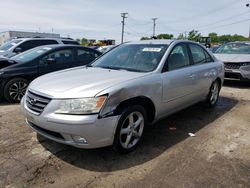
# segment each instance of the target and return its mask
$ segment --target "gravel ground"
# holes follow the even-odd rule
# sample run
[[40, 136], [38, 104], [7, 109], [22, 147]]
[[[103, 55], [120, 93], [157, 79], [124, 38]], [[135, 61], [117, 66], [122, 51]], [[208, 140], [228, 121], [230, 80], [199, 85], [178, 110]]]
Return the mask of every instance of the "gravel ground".
[[[25, 123], [24, 118], [21, 114], [19, 105], [0, 104], [0, 187], [116, 187], [230, 187], [250, 187], [250, 84], [244, 84], [236, 82], [228, 82], [222, 89], [218, 106], [214, 109], [208, 109], [202, 104], [198, 104], [180, 112], [158, 123], [146, 132], [146, 137], [140, 147], [135, 151], [126, 155], [120, 155], [107, 148], [91, 150], [83, 150], [59, 144], [36, 135]], [[196, 137], [190, 137], [187, 133], [194, 133]], [[175, 126], [176, 130], [170, 129]]]

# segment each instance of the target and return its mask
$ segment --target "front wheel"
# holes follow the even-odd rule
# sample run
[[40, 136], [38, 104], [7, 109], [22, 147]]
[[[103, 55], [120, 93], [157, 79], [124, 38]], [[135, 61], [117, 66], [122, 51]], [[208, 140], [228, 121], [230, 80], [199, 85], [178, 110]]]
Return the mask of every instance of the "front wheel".
[[127, 153], [133, 150], [137, 147], [141, 140], [143, 136], [144, 131], [147, 124], [147, 118], [146, 113], [143, 107], [138, 105], [137, 105], [125, 108], [121, 114], [117, 127], [114, 140], [114, 149], [122, 153]]
[[207, 103], [209, 107], [213, 107], [216, 106], [216, 105], [218, 101], [220, 89], [220, 85], [218, 81], [217, 80], [213, 82], [210, 88], [210, 89], [207, 99]]
[[7, 101], [11, 103], [16, 103], [20, 102], [25, 93], [28, 86], [28, 81], [26, 79], [20, 78], [14, 78], [7, 83], [4, 88], [4, 96]]

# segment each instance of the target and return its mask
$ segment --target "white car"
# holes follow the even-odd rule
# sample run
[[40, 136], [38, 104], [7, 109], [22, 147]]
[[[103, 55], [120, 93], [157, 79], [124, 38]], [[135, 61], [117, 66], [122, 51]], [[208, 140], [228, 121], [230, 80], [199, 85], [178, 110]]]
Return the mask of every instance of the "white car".
[[55, 38], [17, 38], [19, 39], [14, 39], [8, 42], [7, 42], [0, 46], [0, 57], [7, 58], [9, 58], [15, 56], [15, 55], [23, 52], [36, 47], [45, 45], [60, 44], [68, 44], [79, 45], [79, 43], [78, 42], [71, 39]]

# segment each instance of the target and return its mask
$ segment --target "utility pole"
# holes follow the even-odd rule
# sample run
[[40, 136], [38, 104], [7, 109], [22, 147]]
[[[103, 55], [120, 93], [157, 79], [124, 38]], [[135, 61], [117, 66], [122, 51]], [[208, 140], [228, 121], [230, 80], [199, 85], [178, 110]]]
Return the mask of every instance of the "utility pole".
[[153, 22], [153, 39], [155, 37], [155, 33], [156, 25], [156, 20], [159, 18], [152, 18]]
[[[249, 7], [250, 9], [250, 4], [248, 3], [247, 2], [246, 6], [249, 10], [249, 16], [250, 14], [250, 10]], [[249, 41], [250, 39], [250, 25], [249, 27]]]
[[127, 18], [128, 13], [121, 13], [122, 21], [121, 20], [122, 26], [122, 30], [121, 43], [123, 43], [124, 39], [124, 28], [125, 22], [125, 18]]
[[185, 31], [184, 34], [184, 38], [186, 41], [187, 37], [187, 31]]

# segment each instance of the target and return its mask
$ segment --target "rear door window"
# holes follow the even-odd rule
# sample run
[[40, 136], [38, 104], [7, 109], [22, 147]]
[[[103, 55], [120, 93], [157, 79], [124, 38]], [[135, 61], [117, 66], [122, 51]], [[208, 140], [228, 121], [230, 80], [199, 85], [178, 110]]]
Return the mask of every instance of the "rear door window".
[[21, 51], [25, 51], [39, 46], [46, 45], [57, 44], [59, 43], [55, 40], [28, 40], [30, 41], [26, 41], [22, 43], [17, 47], [19, 47], [23, 50]]
[[197, 45], [193, 44], [189, 44], [190, 49], [194, 65], [195, 64], [201, 64], [209, 62], [212, 62], [213, 61], [209, 54], [201, 47]]
[[56, 63], [57, 64], [68, 63], [73, 61], [73, 59], [74, 59], [72, 50], [68, 49], [64, 49], [62, 50], [58, 50], [60, 51], [53, 52], [41, 58], [43, 59], [40, 60], [40, 64], [46, 64], [47, 60], [50, 59], [54, 59]]
[[34, 43], [37, 43], [35, 44], [39, 46], [44, 45], [48, 45], [57, 44], [59, 43], [55, 40], [39, 40]]
[[91, 50], [85, 49], [77, 49], [77, 58], [76, 56], [77, 61], [85, 63], [89, 63], [96, 59], [100, 54]]
[[80, 44], [76, 41], [70, 41], [64, 40], [62, 41], [65, 45], [66, 44], [78, 45]]

